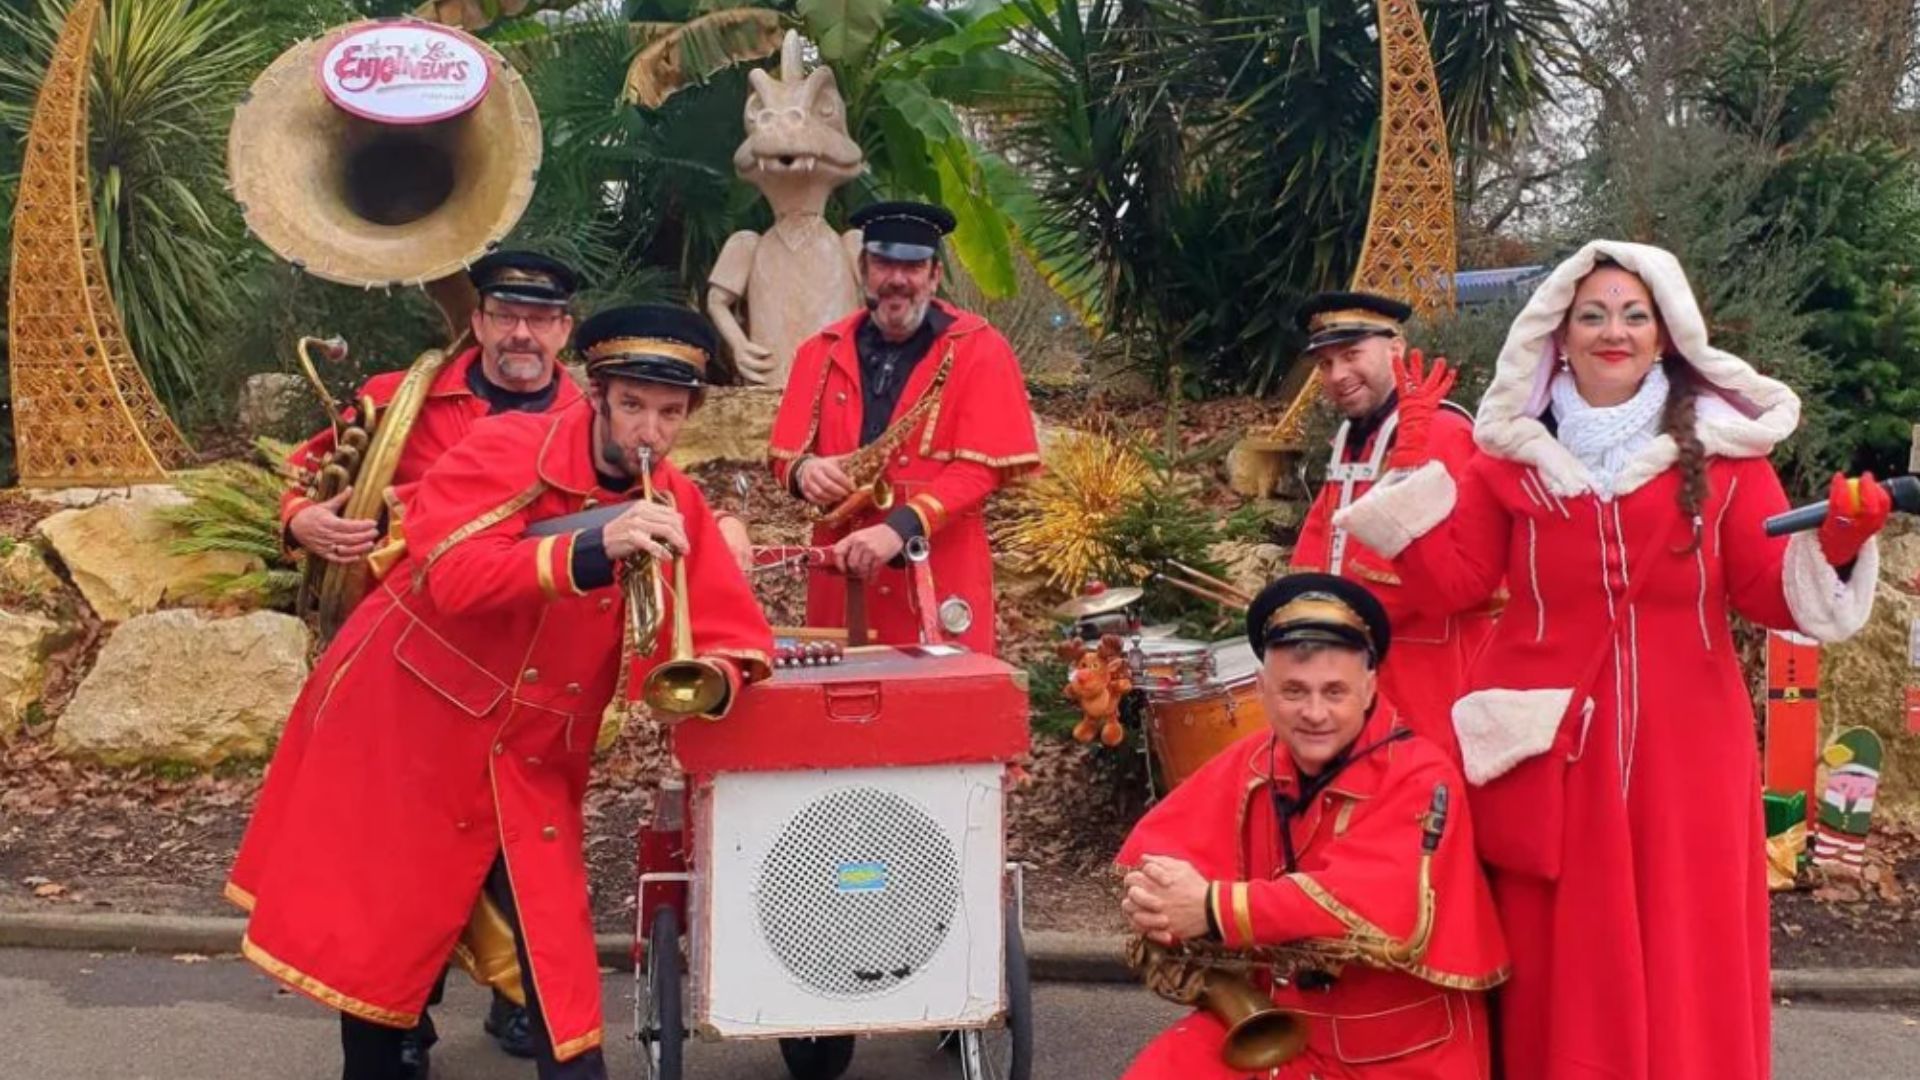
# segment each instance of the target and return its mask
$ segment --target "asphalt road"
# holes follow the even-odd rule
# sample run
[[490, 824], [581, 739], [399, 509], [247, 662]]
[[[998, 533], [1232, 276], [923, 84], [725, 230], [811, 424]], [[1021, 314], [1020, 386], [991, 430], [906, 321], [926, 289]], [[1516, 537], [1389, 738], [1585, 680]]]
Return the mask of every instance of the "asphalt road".
[[[281, 990], [243, 961], [228, 958], [188, 963], [162, 957], [0, 949], [0, 1075], [41, 1080], [224, 1080], [231, 1077], [330, 1080], [338, 1076], [337, 1028], [332, 1013]], [[1118, 1076], [1128, 1060], [1177, 1010], [1132, 987], [1049, 984], [1036, 988], [1037, 1079], [1100, 1080]], [[1920, 1077], [1920, 1008], [1840, 1010], [1782, 1006], [1775, 1010], [1776, 1075], [1784, 1080], [1844, 1075], [1853, 1080]], [[456, 976], [437, 1018], [444, 1039], [434, 1053], [435, 1080], [503, 1080], [532, 1077], [531, 1066], [503, 1057], [480, 1031], [485, 994]], [[959, 1075], [958, 1067], [925, 1037], [894, 1036], [862, 1041], [846, 1080], [942, 1080]], [[766, 1044], [691, 1044], [688, 1076], [700, 1080], [780, 1080], [786, 1076], [774, 1048]], [[613, 1076], [636, 1076], [630, 1032], [631, 978], [609, 974], [606, 983]]]

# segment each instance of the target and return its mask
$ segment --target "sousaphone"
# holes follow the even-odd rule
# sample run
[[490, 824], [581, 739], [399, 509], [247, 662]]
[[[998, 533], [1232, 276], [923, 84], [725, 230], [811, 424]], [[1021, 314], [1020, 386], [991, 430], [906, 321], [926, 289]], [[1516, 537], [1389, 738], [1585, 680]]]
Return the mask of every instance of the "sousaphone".
[[[351, 486], [343, 517], [382, 521], [385, 497], [406, 439], [438, 371], [462, 350], [477, 298], [463, 272], [472, 261], [499, 244], [516, 224], [532, 196], [542, 147], [538, 113], [520, 75], [493, 49], [460, 31], [415, 19], [350, 23], [285, 51], [260, 75], [236, 111], [229, 133], [228, 176], [249, 228], [263, 243], [302, 271], [333, 282], [371, 289], [419, 285], [434, 299], [447, 323], [447, 343], [419, 354], [384, 411], [363, 400], [352, 419], [333, 409], [337, 450], [313, 472], [308, 495], [322, 501]], [[303, 577], [300, 606], [324, 638], [330, 637], [371, 583], [367, 560], [344, 566], [310, 556]]]

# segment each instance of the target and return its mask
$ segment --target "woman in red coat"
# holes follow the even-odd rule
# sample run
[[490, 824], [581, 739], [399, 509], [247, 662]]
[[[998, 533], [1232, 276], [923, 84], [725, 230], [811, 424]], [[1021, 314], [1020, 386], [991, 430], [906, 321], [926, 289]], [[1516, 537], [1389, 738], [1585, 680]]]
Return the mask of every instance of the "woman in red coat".
[[[1677, 260], [1658, 248], [1598, 240], [1556, 269], [1515, 321], [1477, 416], [1476, 441], [1484, 452], [1458, 483], [1432, 463], [1401, 474], [1346, 510], [1341, 524], [1393, 561], [1407, 585], [1456, 610], [1484, 601], [1505, 577], [1512, 600], [1453, 710], [1483, 859], [1488, 863], [1514, 969], [1502, 1001], [1502, 1055], [1509, 1077], [1745, 1080], [1769, 1075], [1769, 928], [1753, 710], [1729, 628], [1732, 615], [1832, 642], [1856, 632], [1869, 614], [1879, 559], [1872, 536], [1884, 524], [1889, 502], [1870, 476], [1853, 485], [1836, 476], [1820, 534], [1769, 539], [1761, 523], [1788, 503], [1766, 455], [1798, 425], [1799, 401], [1790, 389], [1708, 343], [1705, 323]], [[1403, 412], [1415, 400], [1434, 408], [1450, 378], [1403, 371]]]

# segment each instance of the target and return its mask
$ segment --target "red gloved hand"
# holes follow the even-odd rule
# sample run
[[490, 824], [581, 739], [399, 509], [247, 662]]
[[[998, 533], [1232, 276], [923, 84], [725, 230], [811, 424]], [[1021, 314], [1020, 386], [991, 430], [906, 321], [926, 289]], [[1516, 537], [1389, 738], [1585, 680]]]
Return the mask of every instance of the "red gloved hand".
[[1891, 512], [1892, 502], [1886, 490], [1867, 472], [1856, 481], [1850, 481], [1841, 473], [1836, 473], [1829, 488], [1827, 517], [1819, 529], [1818, 540], [1825, 558], [1832, 566], [1841, 567], [1854, 563], [1865, 543], [1883, 528]]
[[1429, 439], [1433, 417], [1454, 385], [1457, 373], [1449, 367], [1444, 357], [1435, 357], [1430, 368], [1425, 366], [1422, 351], [1414, 349], [1393, 363], [1393, 373], [1398, 395], [1397, 409], [1399, 418], [1393, 446], [1386, 462], [1389, 469], [1415, 469], [1430, 460]]

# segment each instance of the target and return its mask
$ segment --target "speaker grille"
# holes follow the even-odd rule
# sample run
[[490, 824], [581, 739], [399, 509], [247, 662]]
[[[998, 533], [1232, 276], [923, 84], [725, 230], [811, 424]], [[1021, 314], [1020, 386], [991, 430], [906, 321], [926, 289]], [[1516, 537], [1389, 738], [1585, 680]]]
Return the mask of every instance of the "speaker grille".
[[925, 966], [946, 938], [959, 903], [960, 873], [954, 842], [926, 812], [894, 792], [871, 787], [851, 787], [828, 793], [805, 806], [786, 823], [760, 868], [756, 901], [762, 935], [772, 952], [795, 979], [818, 994], [855, 998], [884, 994], [905, 982]]

